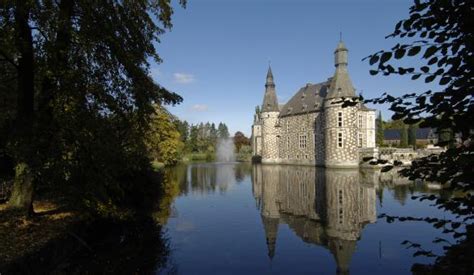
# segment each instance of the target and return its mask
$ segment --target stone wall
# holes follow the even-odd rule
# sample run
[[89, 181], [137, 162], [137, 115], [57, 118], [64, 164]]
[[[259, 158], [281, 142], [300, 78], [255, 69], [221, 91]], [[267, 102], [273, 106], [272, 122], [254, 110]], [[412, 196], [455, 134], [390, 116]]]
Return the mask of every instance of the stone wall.
[[[269, 163], [312, 165], [332, 167], [357, 167], [359, 163], [359, 148], [375, 148], [375, 111], [361, 111], [358, 106], [343, 108], [339, 105], [327, 101], [323, 112], [315, 112], [290, 116], [279, 117], [279, 112], [265, 112], [260, 114], [258, 122], [253, 125], [252, 130], [253, 154], [262, 156], [262, 163]], [[341, 128], [338, 124], [338, 112], [343, 114], [343, 124]], [[338, 145], [338, 136], [340, 132], [343, 137], [342, 149]]]
[[[335, 104], [333, 103], [339, 99], [325, 101], [325, 149], [325, 166], [330, 167], [357, 167], [359, 163], [358, 146], [357, 142], [358, 132], [357, 124], [358, 114], [358, 107], [354, 106], [351, 107], [341, 108], [339, 104]], [[342, 113], [342, 127], [338, 123], [339, 113]], [[342, 146], [339, 146], [338, 138], [341, 133], [342, 137]]]
[[254, 124], [252, 127], [252, 147], [254, 157], [256, 155], [262, 156], [262, 135], [261, 126], [259, 122], [258, 124]]
[[300, 115], [284, 117], [280, 118], [279, 125], [280, 125], [279, 154], [280, 162], [282, 163], [315, 164], [315, 160], [318, 155], [322, 154], [321, 150], [324, 148], [320, 142], [323, 138], [323, 134], [317, 131], [317, 125], [320, 124], [320, 117], [321, 113], [311, 113]]
[[275, 126], [277, 125], [279, 112], [261, 112], [262, 132], [262, 162], [278, 162], [279, 156], [279, 148], [278, 144], [279, 134], [279, 128]]
[[357, 125], [359, 131], [358, 142], [358, 146], [362, 148], [371, 148], [376, 147], [375, 132], [375, 111], [370, 110], [366, 111], [361, 110], [358, 112]]

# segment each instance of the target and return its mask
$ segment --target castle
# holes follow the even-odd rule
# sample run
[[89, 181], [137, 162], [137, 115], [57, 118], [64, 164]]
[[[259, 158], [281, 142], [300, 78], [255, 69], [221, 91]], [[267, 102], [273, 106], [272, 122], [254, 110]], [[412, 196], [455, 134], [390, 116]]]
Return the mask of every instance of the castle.
[[263, 103], [261, 107], [257, 106], [252, 127], [252, 144], [253, 156], [260, 156], [263, 163], [303, 164], [330, 167], [349, 168], [359, 167], [361, 152], [375, 150], [375, 110], [369, 109], [361, 103], [354, 106], [342, 107], [342, 100], [356, 97], [356, 93], [349, 76], [347, 68], [348, 62], [348, 50], [341, 40], [334, 53], [336, 70], [333, 76], [326, 81], [316, 84], [307, 84], [303, 87], [284, 105], [280, 106], [277, 99], [273, 75], [270, 66], [267, 73]]

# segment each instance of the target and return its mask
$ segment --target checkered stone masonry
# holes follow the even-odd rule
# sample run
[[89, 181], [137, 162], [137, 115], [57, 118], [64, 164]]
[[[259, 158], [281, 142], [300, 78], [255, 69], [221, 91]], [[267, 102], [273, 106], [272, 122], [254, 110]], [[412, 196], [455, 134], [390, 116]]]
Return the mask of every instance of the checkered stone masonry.
[[279, 112], [264, 112], [261, 114], [262, 126], [262, 162], [278, 162], [279, 154], [279, 147], [278, 145], [280, 137], [279, 134], [279, 128], [275, 126], [277, 126]]
[[358, 113], [358, 108], [355, 106], [342, 108], [340, 104], [333, 104], [340, 99], [332, 99], [325, 102], [325, 135], [326, 146], [325, 165], [329, 167], [333, 166], [346, 167], [357, 167], [359, 163], [358, 144], [358, 129], [357, 125]]

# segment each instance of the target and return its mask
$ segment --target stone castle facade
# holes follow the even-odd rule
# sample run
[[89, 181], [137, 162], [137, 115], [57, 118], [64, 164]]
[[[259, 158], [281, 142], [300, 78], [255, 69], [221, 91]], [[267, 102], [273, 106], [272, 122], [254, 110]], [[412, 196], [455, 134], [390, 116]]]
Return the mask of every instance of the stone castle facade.
[[278, 105], [274, 80], [271, 68], [269, 68], [266, 79], [264, 100], [262, 106], [257, 106], [252, 127], [252, 141], [253, 155], [261, 157], [263, 163], [305, 164], [318, 166], [347, 168], [358, 167], [360, 162], [360, 152], [375, 149], [375, 110], [369, 109], [361, 103], [348, 107], [342, 107], [342, 100], [357, 97], [347, 70], [348, 60], [348, 50], [341, 40], [335, 51], [335, 65], [336, 69], [334, 75], [326, 81], [316, 84], [308, 83], [303, 87], [284, 105]]

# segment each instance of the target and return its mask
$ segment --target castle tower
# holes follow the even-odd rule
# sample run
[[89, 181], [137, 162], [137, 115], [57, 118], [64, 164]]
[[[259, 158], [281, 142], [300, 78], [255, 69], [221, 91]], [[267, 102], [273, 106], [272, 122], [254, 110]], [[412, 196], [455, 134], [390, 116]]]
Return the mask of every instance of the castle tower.
[[260, 115], [261, 132], [262, 140], [261, 154], [263, 163], [269, 163], [278, 162], [279, 152], [279, 147], [278, 149], [279, 142], [278, 140], [279, 138], [277, 125], [279, 113], [279, 109], [271, 67], [269, 67], [267, 74], [265, 88], [265, 93], [261, 110]]
[[336, 69], [334, 75], [331, 80], [329, 91], [324, 102], [325, 123], [324, 127], [325, 139], [325, 167], [336, 167], [345, 168], [358, 167], [359, 161], [359, 156], [357, 140], [358, 131], [357, 126], [357, 122], [358, 106], [351, 106], [342, 108], [342, 103], [337, 103], [344, 99], [353, 98], [356, 96], [354, 89], [347, 70], [348, 60], [348, 50], [342, 41], [340, 41], [335, 51], [335, 65]]

